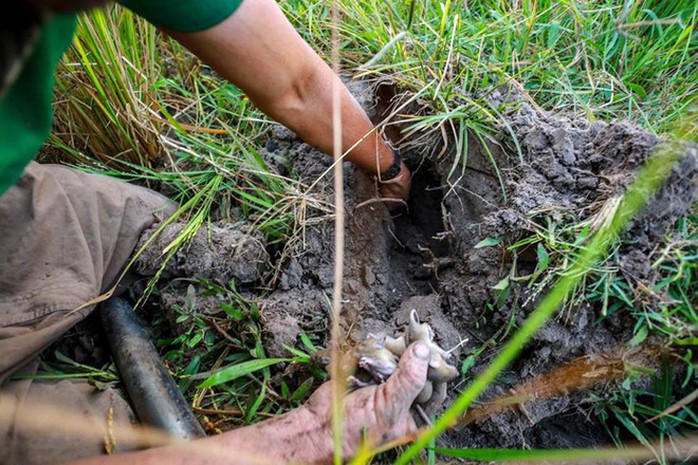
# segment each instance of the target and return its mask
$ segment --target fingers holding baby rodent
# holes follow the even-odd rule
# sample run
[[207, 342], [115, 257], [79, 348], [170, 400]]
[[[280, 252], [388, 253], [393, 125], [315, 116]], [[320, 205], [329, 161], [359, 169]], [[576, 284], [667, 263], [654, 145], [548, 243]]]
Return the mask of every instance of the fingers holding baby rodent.
[[397, 417], [408, 411], [412, 404], [424, 387], [427, 380], [428, 365], [430, 352], [428, 346], [422, 342], [418, 342], [409, 346], [400, 360], [398, 368], [394, 374], [382, 385], [378, 389], [383, 391], [379, 395], [388, 401], [385, 406], [388, 413], [392, 416]]

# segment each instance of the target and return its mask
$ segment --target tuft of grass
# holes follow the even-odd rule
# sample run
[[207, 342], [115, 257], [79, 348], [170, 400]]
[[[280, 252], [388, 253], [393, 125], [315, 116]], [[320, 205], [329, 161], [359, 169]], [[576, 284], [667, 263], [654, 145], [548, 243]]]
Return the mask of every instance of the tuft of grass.
[[298, 190], [292, 182], [270, 172], [260, 155], [258, 141], [265, 137], [267, 125], [242, 92], [229, 84], [222, 85], [217, 78], [178, 45], [123, 8], [114, 6], [107, 10], [95, 10], [81, 17], [73, 46], [59, 69], [55, 108], [56, 120], [52, 139], [54, 150], [44, 150], [44, 159], [77, 165], [83, 169], [141, 182], [149, 186], [170, 191], [174, 200], [183, 203], [198, 195], [200, 201], [192, 205], [187, 213], [196, 220], [186, 232], [191, 236], [211, 213], [257, 221], [261, 229], [273, 237], [283, 237], [289, 230], [288, 216], [276, 213], [278, 203]]
[[[156, 344], [163, 353], [163, 360], [173, 368], [173, 374], [183, 392], [193, 400], [194, 411], [216, 421], [230, 425], [254, 423], [296, 407], [305, 400], [315, 386], [324, 379], [325, 374], [312, 365], [310, 354], [290, 347], [293, 357], [281, 359], [267, 357], [262, 342], [259, 310], [254, 303], [246, 299], [232, 288], [224, 287], [206, 280], [199, 280], [188, 285], [183, 305], [173, 307], [171, 316], [160, 313], [153, 321], [153, 325], [162, 335]], [[273, 379], [270, 367], [283, 365], [288, 375], [281, 380]], [[204, 301], [210, 302], [213, 297], [220, 307], [203, 312]], [[316, 349], [305, 336], [306, 351], [311, 352]], [[210, 314], [212, 310], [221, 310], [219, 314]]]
[[[698, 427], [698, 417], [693, 406], [689, 403], [679, 406], [675, 411], [663, 414], [672, 404], [676, 389], [684, 383], [676, 383], [674, 362], [665, 357], [662, 361], [660, 370], [651, 376], [651, 384], [647, 387], [638, 387], [634, 378], [628, 378], [618, 390], [614, 391], [610, 398], [597, 399], [598, 403], [594, 409], [601, 419], [609, 435], [618, 447], [623, 447], [630, 438], [643, 445], [651, 452], [658, 463], [677, 463], [667, 456], [667, 450], [662, 446], [694, 432]], [[691, 374], [686, 374], [682, 382], [689, 382], [692, 378]]]
[[[698, 7], [693, 1], [636, 0], [625, 2], [602, 0], [579, 3], [549, 0], [506, 2], [495, 0], [472, 0], [467, 2], [407, 1], [387, 4], [376, 0], [346, 0], [338, 3], [342, 9], [343, 66], [364, 77], [389, 79], [411, 92], [429, 88], [422, 100], [429, 113], [428, 118], [410, 117], [411, 121], [424, 128], [437, 126], [452, 133], [454, 140], [463, 143], [458, 134], [459, 125], [479, 131], [492, 127], [493, 115], [484, 97], [489, 90], [506, 83], [518, 86], [545, 109], [584, 116], [590, 119], [628, 119], [658, 133], [666, 132], [698, 109], [698, 83], [693, 68], [698, 49], [696, 30]], [[289, 0], [282, 5], [309, 43], [329, 53], [329, 10], [326, 3], [315, 0]], [[686, 136], [694, 140], [698, 135], [694, 128]]]
[[69, 148], [63, 160], [82, 161], [81, 152], [86, 151], [98, 161], [108, 163], [118, 160], [129, 163], [136, 163], [148, 167], [160, 161], [165, 154], [160, 137], [164, 126], [158, 118], [158, 101], [154, 86], [160, 75], [160, 59], [157, 34], [154, 30], [144, 27], [144, 20], [130, 17], [128, 13], [111, 14], [97, 9], [88, 17], [81, 17], [75, 39], [69, 55], [62, 63], [57, 84], [58, 97], [55, 107], [54, 140], [61, 148]]

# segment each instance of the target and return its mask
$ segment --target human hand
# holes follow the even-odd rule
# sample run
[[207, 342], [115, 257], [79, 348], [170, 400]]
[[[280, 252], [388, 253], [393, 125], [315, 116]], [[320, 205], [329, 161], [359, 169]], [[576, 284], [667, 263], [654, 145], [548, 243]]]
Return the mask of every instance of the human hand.
[[[196, 441], [198, 448], [190, 450], [177, 446], [149, 449], [130, 454], [115, 454], [105, 461], [103, 457], [85, 461], [83, 465], [108, 463], [115, 465], [138, 463], [161, 463], [171, 465], [197, 465], [210, 462], [201, 450], [214, 451], [236, 451], [225, 460], [218, 460], [219, 464], [262, 463], [286, 463], [331, 464], [333, 460], [333, 449], [331, 419], [332, 405], [332, 386], [330, 381], [322, 385], [303, 406], [280, 416], [259, 423]], [[423, 342], [417, 342], [409, 346], [401, 358], [398, 367], [385, 383], [356, 390], [346, 397], [344, 402], [343, 457], [348, 459], [355, 455], [365, 439], [373, 446], [379, 446], [418, 430], [409, 410], [426, 383], [430, 353], [429, 347]]]
[[379, 181], [378, 185], [379, 193], [389, 209], [395, 209], [404, 204], [408, 200], [411, 183], [411, 175], [408, 168], [403, 161], [401, 164], [401, 169], [398, 175], [392, 179], [382, 182]]
[[[362, 441], [367, 440], [373, 446], [379, 446], [401, 437], [409, 435], [418, 430], [410, 411], [412, 404], [425, 385], [430, 352], [426, 344], [419, 342], [410, 346], [401, 358], [397, 369], [384, 384], [358, 389], [345, 398], [343, 444], [343, 452], [345, 460], [351, 457], [361, 448]], [[319, 459], [312, 463], [332, 463], [331, 410], [332, 386], [329, 382], [322, 385], [310, 398], [302, 408], [307, 410], [318, 423], [324, 425], [323, 443], [315, 443]]]

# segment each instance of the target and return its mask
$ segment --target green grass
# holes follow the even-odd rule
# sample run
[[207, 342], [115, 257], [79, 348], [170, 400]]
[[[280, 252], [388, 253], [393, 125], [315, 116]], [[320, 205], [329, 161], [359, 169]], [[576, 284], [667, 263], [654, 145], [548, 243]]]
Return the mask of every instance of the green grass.
[[[500, 1], [496, 0], [452, 1], [404, 1], [387, 3], [375, 0], [342, 0], [343, 59], [347, 69], [359, 69], [360, 75], [387, 75], [403, 88], [413, 91], [425, 89], [423, 99], [431, 111], [424, 125], [430, 126], [455, 121], [477, 128], [487, 127], [492, 117], [479, 94], [501, 83], [518, 82], [542, 108], [585, 116], [590, 119], [628, 119], [660, 133], [697, 110], [698, 82], [693, 68], [698, 49], [698, 40], [695, 36], [698, 7], [692, 0], [665, 1], [647, 0], [620, 2], [609, 0], [582, 2], [543, 0]], [[292, 0], [283, 3], [286, 11], [311, 44], [329, 51], [329, 15], [326, 3], [310, 0]], [[456, 103], [456, 97], [463, 99], [464, 103]]]
[[274, 205], [297, 190], [293, 183], [270, 173], [258, 153], [259, 141], [264, 139], [267, 125], [259, 123], [261, 115], [235, 86], [222, 83], [172, 41], [164, 38], [151, 27], [125, 10], [114, 8], [109, 13], [98, 10], [80, 19], [76, 39], [58, 74], [53, 143], [60, 151], [44, 150], [44, 160], [57, 158], [89, 170], [138, 181], [153, 187], [165, 185], [174, 192], [173, 198], [182, 204], [196, 196], [199, 200], [184, 213], [196, 219], [190, 233], [201, 225], [211, 212], [213, 199], [217, 211], [228, 214], [239, 209], [240, 217], [257, 221], [261, 229], [272, 237], [282, 237], [287, 231], [288, 217], [276, 215]]
[[[165, 336], [158, 339], [156, 344], [163, 354], [163, 360], [171, 368], [180, 388], [193, 402], [195, 410], [223, 418], [229, 424], [246, 424], [253, 423], [298, 406], [326, 376], [310, 363], [310, 353], [316, 349], [308, 337], [303, 337], [305, 351], [291, 348], [292, 356], [284, 359], [267, 358], [262, 343], [259, 309], [233, 289], [203, 280], [188, 284], [184, 304], [170, 308], [172, 313], [153, 312], [156, 316], [152, 323], [153, 327]], [[199, 299], [214, 297], [218, 300], [220, 313], [212, 315], [201, 314]], [[279, 384], [278, 392], [272, 388], [270, 367], [285, 364], [287, 375]]]
[[[343, 0], [341, 5], [341, 56], [344, 71], [370, 79], [388, 79], [416, 105], [416, 111], [398, 116], [390, 123], [405, 123], [407, 134], [442, 133], [451, 145], [452, 175], [457, 176], [471, 144], [510, 135], [508, 127], [500, 128], [502, 110], [488, 103], [487, 94], [501, 84], [520, 86], [541, 108], [597, 119], [628, 119], [662, 135], [680, 126], [683, 138], [697, 140], [698, 78], [694, 68], [698, 52], [698, 6], [691, 0], [585, 1], [521, 0], [517, 1]], [[59, 73], [53, 150], [47, 150], [44, 157], [169, 190], [182, 207], [178, 213], [190, 223], [169, 251], [181, 246], [214, 215], [249, 220], [279, 246], [292, 239], [312, 213], [313, 195], [297, 182], [271, 174], [258, 154], [270, 124], [235, 87], [223, 82], [174, 43], [122, 10], [115, 8], [106, 13], [96, 11], [80, 21], [77, 40]], [[611, 248], [608, 260], [595, 261], [602, 249], [588, 246], [602, 229], [573, 221], [541, 225], [540, 230], [508, 247], [514, 254], [520, 247], [535, 247], [539, 267], [523, 280], [512, 271], [498, 289], [505, 294], [514, 284], [530, 286], [540, 297], [561, 277], [569, 293], [556, 290], [543, 313], [522, 330], [513, 326], [502, 333], [513, 341], [490, 368], [454, 405], [451, 416], [464, 409], [515, 356], [523, 343], [564, 299], [568, 305], [590, 302], [602, 309], [600, 317], [627, 310], [637, 322], [631, 344], [640, 344], [648, 336], [659, 335], [667, 346], [679, 346], [688, 371], [683, 382], [687, 386], [694, 380], [696, 319], [697, 218], [695, 213], [679, 221], [653, 265], [660, 279], [648, 285], [649, 292], [666, 297], [659, 304], [641, 293], [613, 265], [618, 249]], [[253, 422], [299, 405], [322, 376], [307, 364], [313, 346], [308, 337], [302, 352], [297, 350], [286, 364], [298, 368], [295, 377], [275, 391], [270, 382], [276, 361], [267, 358], [260, 340], [259, 316], [255, 306], [233, 290], [204, 282], [192, 283], [190, 302], [175, 310], [176, 335], [158, 342], [180, 386], [199, 408], [209, 411], [237, 410], [230, 420], [234, 425]], [[666, 390], [670, 374], [662, 371], [651, 391], [627, 383], [610, 398], [599, 399], [599, 415], [607, 420], [610, 434], [620, 440], [628, 435], [648, 444], [696, 422], [694, 412], [686, 408], [654, 424], [636, 426], [663, 410], [676, 394]], [[331, 23], [328, 3], [317, 0], [287, 0], [281, 5], [303, 36], [319, 51], [329, 57]], [[221, 296], [226, 317], [218, 322], [235, 342], [222, 335], [197, 311], [196, 295]], [[409, 452], [431, 444], [448, 423], [448, 415]], [[569, 264], [587, 277], [570, 282]], [[517, 157], [517, 141], [512, 137], [512, 157]], [[325, 214], [327, 209], [316, 204], [316, 214]], [[156, 325], [170, 324], [162, 318]]]

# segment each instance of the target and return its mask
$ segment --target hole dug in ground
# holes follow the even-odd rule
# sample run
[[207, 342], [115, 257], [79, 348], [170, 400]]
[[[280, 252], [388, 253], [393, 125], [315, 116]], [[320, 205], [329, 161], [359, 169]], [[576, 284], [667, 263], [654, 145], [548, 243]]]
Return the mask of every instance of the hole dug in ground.
[[423, 295], [435, 292], [436, 283], [433, 263], [435, 259], [448, 256], [450, 249], [442, 214], [443, 210], [442, 205], [444, 188], [439, 176], [429, 163], [413, 170], [412, 188], [407, 208], [403, 208], [392, 215], [393, 224], [389, 226], [391, 237], [389, 253], [390, 267], [394, 274], [395, 286], [407, 288], [411, 295]]

